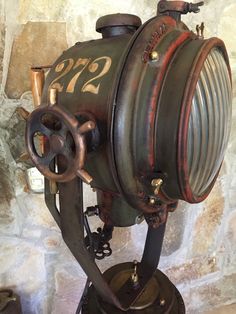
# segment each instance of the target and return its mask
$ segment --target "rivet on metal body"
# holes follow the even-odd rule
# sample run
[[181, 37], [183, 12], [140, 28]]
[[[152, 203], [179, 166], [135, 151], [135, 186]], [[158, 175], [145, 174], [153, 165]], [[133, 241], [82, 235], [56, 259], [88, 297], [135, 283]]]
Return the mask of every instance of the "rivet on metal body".
[[156, 201], [154, 197], [153, 199], [152, 196], [149, 200], [149, 203], [152, 205], [154, 205]]
[[135, 221], [136, 223], [137, 224], [141, 224], [144, 220], [144, 215], [141, 215], [137, 216]]
[[158, 61], [159, 59], [159, 55], [157, 51], [152, 51], [149, 56], [150, 60], [154, 62], [154, 61]]
[[137, 268], [138, 264], [137, 260], [134, 260], [134, 270], [131, 276], [132, 281], [135, 287], [136, 286], [138, 285], [138, 280], [139, 280], [137, 272]]
[[165, 306], [166, 302], [165, 299], [161, 299], [160, 302], [160, 306]]

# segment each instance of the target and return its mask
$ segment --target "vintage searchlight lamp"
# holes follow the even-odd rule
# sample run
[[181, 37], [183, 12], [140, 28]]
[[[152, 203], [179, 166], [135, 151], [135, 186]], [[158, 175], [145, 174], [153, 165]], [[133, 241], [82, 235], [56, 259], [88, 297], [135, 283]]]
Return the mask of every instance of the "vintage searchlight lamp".
[[[198, 13], [203, 2], [194, 4], [181, 1], [159, 1], [157, 15], [142, 25], [138, 16], [126, 14], [115, 14], [102, 17], [97, 21], [96, 30], [102, 34], [102, 39], [77, 43], [61, 55], [51, 68], [43, 84], [44, 77], [42, 68], [33, 68], [33, 95], [40, 106], [27, 117], [26, 142], [31, 159], [46, 178], [45, 199], [47, 206], [61, 229], [64, 240], [92, 283], [90, 287], [88, 280], [84, 297], [86, 301], [82, 307], [82, 313], [157, 313], [185, 313], [184, 303], [178, 291], [165, 275], [157, 270], [168, 212], [175, 210], [179, 199], [192, 203], [201, 202], [208, 196], [218, 175], [229, 137], [231, 120], [231, 75], [228, 57], [224, 43], [218, 38], [203, 40], [203, 25], [197, 28], [197, 34], [193, 33], [181, 20], [181, 15], [190, 12]], [[131, 226], [144, 217], [149, 226], [143, 256], [140, 262], [118, 264], [101, 274], [94, 260], [111, 255], [110, 241], [114, 226]], [[91, 185], [97, 192], [98, 204], [84, 211], [82, 181]], [[87, 219], [91, 215], [99, 215], [105, 226], [94, 234], [90, 230]], [[41, 150], [36, 143], [39, 135], [41, 140]], [[59, 194], [59, 209], [56, 204], [56, 193]]]

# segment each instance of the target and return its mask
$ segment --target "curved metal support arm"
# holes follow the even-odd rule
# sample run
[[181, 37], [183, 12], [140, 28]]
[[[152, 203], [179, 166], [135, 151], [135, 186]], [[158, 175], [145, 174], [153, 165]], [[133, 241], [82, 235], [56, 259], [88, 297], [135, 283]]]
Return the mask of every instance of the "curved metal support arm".
[[166, 223], [162, 223], [157, 229], [149, 227], [148, 229], [148, 233], [147, 233], [145, 245], [141, 262], [141, 266], [148, 271], [148, 275], [153, 274], [158, 266], [161, 254], [162, 246], [166, 227]]
[[[132, 283], [130, 279], [126, 282], [117, 294], [117, 296], [113, 293], [96, 264], [90, 252], [85, 245], [84, 236], [84, 223], [83, 200], [83, 196], [82, 179], [76, 178], [69, 182], [58, 184], [59, 190], [60, 211], [55, 213], [55, 207], [52, 203], [55, 198], [51, 199], [51, 202], [47, 202], [49, 209], [56, 220], [61, 230], [63, 238], [65, 242], [80, 265], [97, 291], [104, 300], [121, 310], [127, 311], [139, 296], [142, 292], [146, 285], [158, 266], [165, 229], [165, 224], [156, 229], [149, 227], [144, 251], [142, 260], [138, 267], [138, 272], [143, 280], [140, 280], [138, 289], [132, 289]], [[127, 294], [127, 290], [131, 291], [130, 295]], [[48, 189], [47, 184], [45, 189]]]
[[87, 249], [84, 242], [84, 221], [83, 204], [82, 181], [78, 178], [76, 178], [68, 183], [59, 183], [60, 203], [61, 229], [63, 238], [65, 242], [78, 262], [92, 282], [95, 288], [104, 300], [114, 305], [121, 310], [125, 310], [122, 305], [114, 294], [109, 287], [107, 283], [104, 279], [99, 269], [92, 258], [90, 253]]

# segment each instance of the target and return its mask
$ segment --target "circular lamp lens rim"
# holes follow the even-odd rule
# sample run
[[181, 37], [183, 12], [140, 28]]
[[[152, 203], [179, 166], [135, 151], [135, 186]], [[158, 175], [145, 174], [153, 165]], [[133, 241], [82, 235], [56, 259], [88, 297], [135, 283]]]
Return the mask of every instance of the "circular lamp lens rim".
[[205, 61], [208, 55], [213, 48], [217, 48], [221, 51], [227, 66], [229, 73], [230, 80], [232, 86], [232, 79], [231, 72], [228, 55], [226, 49], [225, 45], [223, 41], [217, 38], [212, 38], [205, 41], [195, 58], [189, 77], [185, 90], [181, 108], [180, 119], [178, 134], [178, 151], [177, 155], [178, 173], [180, 190], [185, 200], [191, 203], [198, 203], [204, 200], [209, 194], [214, 185], [219, 173], [221, 166], [221, 164], [213, 180], [212, 181], [201, 195], [196, 195], [193, 191], [190, 185], [189, 179], [189, 175], [187, 154], [187, 150], [188, 130], [189, 122], [192, 106], [192, 99], [193, 99], [199, 77]]

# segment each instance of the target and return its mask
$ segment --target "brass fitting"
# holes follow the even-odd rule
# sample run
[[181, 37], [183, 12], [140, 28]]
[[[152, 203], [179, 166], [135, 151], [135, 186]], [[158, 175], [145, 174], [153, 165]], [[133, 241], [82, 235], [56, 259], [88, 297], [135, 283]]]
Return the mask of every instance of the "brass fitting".
[[157, 195], [158, 195], [162, 184], [163, 184], [163, 180], [160, 178], [156, 178], [158, 179], [153, 179], [151, 183], [152, 187], [155, 187], [154, 194]]
[[136, 260], [134, 260], [134, 270], [131, 276], [131, 279], [133, 283], [135, 286], [137, 285], [139, 280], [137, 272], [138, 261]]
[[152, 51], [149, 56], [151, 61], [158, 61], [159, 59], [159, 55], [157, 51]]

